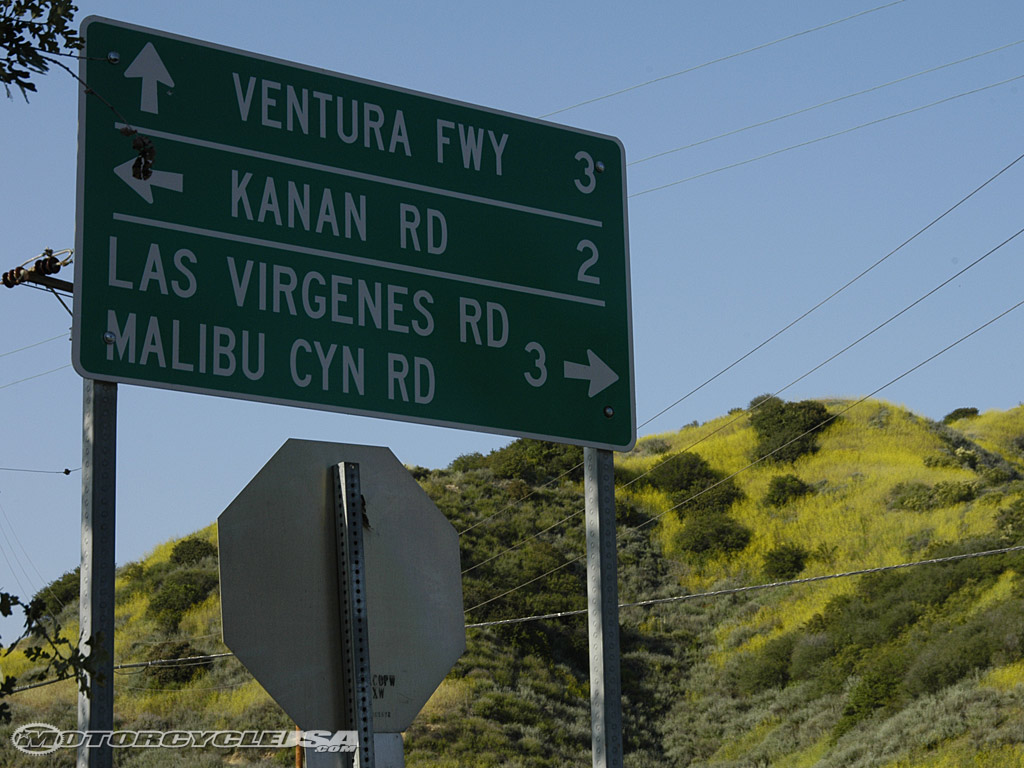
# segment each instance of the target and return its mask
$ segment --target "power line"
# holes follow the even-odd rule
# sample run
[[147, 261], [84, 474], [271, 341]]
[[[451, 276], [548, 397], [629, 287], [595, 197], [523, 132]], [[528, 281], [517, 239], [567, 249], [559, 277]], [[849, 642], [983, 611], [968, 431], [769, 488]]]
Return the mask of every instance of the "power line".
[[7, 541], [7, 546], [11, 548], [11, 555], [7, 555], [7, 550], [1, 542], [0, 545], [0, 554], [3, 554], [8, 563], [8, 567], [21, 593], [27, 596], [29, 592], [22, 583], [17, 573], [10, 564], [17, 561], [11, 544], [2, 528], [0, 528], [0, 532]]
[[253, 682], [253, 679], [217, 686], [213, 686], [178, 688], [156, 688], [142, 687], [122, 686], [122, 690], [142, 691], [147, 692], [162, 693], [185, 694], [196, 692], [233, 689]]
[[[755, 353], [801, 321], [873, 270], [962, 205], [1024, 158], [1024, 153], [1008, 164], [896, 247], [795, 319], [696, 387], [639, 425], [642, 428], [681, 403]], [[515, 543], [501, 552], [462, 571], [463, 575], [529, 542], [555, 527], [581, 514], [583, 510], [578, 511], [549, 526]], [[535, 490], [459, 532], [460, 536], [514, 508], [539, 490]], [[848, 347], [775, 393], [777, 395], [847, 350]], [[689, 450], [733, 423], [733, 419], [682, 450]], [[582, 466], [581, 462], [539, 488], [547, 487]], [[641, 475], [626, 484], [630, 485], [645, 476]], [[853, 343], [858, 343], [875, 330]], [[934, 292], [936, 288], [916, 303]], [[894, 320], [895, 316], [882, 325]]]
[[506, 549], [463, 570], [460, 574], [464, 576], [468, 573], [499, 558], [505, 554], [521, 547], [530, 541], [555, 528], [575, 517], [583, 513], [584, 510], [578, 510], [530, 536], [515, 543]]
[[[32, 580], [16, 551], [14, 545], [3, 526], [0, 526], [0, 534], [6, 542], [7, 546], [10, 550], [10, 556], [9, 563], [13, 561], [18, 567], [25, 578], [26, 582], [31, 589], [32, 585]], [[33, 589], [32, 593], [27, 591], [15, 572], [13, 567], [9, 566], [12, 574], [26, 598], [35, 593]], [[12, 534], [17, 538], [16, 534], [7, 516], [2, 504], [0, 504], [0, 513], [10, 529]]]
[[[980, 263], [988, 257], [1024, 233], [1023, 228], [997, 245], [896, 313], [817, 365], [773, 393], [772, 396], [778, 396], [871, 336]], [[584, 510], [579, 509], [560, 520], [537, 532], [514, 543], [505, 549], [463, 570], [464, 575], [521, 547], [545, 533], [582, 514]], [[654, 465], [645, 472], [633, 478], [622, 487], [628, 487], [650, 474], [658, 468], [676, 459], [681, 455], [732, 425], [743, 416], [738, 415], [700, 438], [684, 448]], [[755, 410], [763, 403], [757, 403], [748, 412]]]
[[865, 402], [886, 388], [896, 383], [974, 335], [1024, 304], [1022, 300], [956, 341], [950, 344], [893, 379], [829, 417], [817, 425], [788, 441], [771, 452], [706, 488], [667, 510], [630, 530], [638, 530], [661, 518], [666, 514], [687, 504], [716, 487], [764, 461], [779, 451], [819, 430], [855, 407]]
[[964, 92], [921, 106], [895, 114], [880, 118], [824, 136], [809, 140], [747, 159], [671, 182], [653, 187], [628, 195], [629, 199], [659, 191], [768, 158], [796, 149], [808, 146], [891, 120], [918, 112], [967, 96], [972, 95], [1022, 79], [1024, 75], [1019, 75], [1014, 77]]
[[[61, 607], [61, 610], [65, 610], [66, 606], [48, 585], [45, 579], [33, 561], [29, 554], [20, 540], [3, 504], [0, 502], [0, 512], [15, 541], [18, 545], [32, 569], [38, 577], [40, 583], [46, 586], [47, 591]], [[27, 572], [25, 577], [28, 579]]]
[[81, 467], [74, 469], [65, 468], [61, 470], [47, 470], [23, 468], [0, 467], [0, 471], [24, 473], [49, 474], [56, 474], [69, 475], [74, 472], [80, 471]]
[[[1024, 551], [1024, 544], [1004, 548], [903, 563], [805, 578], [697, 593], [618, 604], [619, 609], [643, 607], [738, 594], [760, 590], [779, 588], [891, 571], [925, 565], [941, 564], [970, 559]], [[569, 617], [587, 614], [587, 609], [576, 610], [476, 623], [465, 625], [467, 629], [471, 629]]]
[[114, 670], [150, 667], [160, 666], [161, 667], [192, 666], [205, 664], [208, 661], [223, 658], [234, 657], [236, 654], [229, 652], [215, 654], [201, 655], [171, 659], [154, 660], [143, 662], [126, 663], [115, 665]]
[[500, 599], [549, 576], [574, 564], [585, 558], [585, 554], [563, 563], [531, 579], [493, 597], [479, 603], [464, 611], [465, 615], [483, 606]]
[[889, 87], [928, 74], [998, 52], [1023, 43], [1023, 39], [1008, 44], [934, 67], [856, 92], [830, 99], [820, 103], [733, 130], [679, 147], [659, 152], [628, 163], [627, 166], [634, 166], [658, 158], [706, 144], [714, 141], [777, 122], [827, 106]]
[[73, 677], [67, 676], [29, 684], [12, 689], [11, 694], [18, 693], [32, 689], [42, 687], [74, 679]]
[[482, 519], [462, 530], [458, 532], [459, 537], [464, 534], [487, 522], [501, 514], [514, 508], [524, 501], [535, 495], [540, 490], [552, 485], [568, 475], [577, 469], [583, 466], [582, 462], [565, 471], [553, 478], [538, 486], [525, 495], [516, 500], [509, 503], [487, 517]]
[[643, 428], [708, 385], [790, 329], [872, 271], [973, 197], [1024, 158], [1023, 153], [992, 176], [896, 247], [792, 321], [696, 387], [639, 425], [638, 429]]
[[[773, 455], [799, 440], [819, 430], [825, 425], [876, 395], [883, 390], [899, 381], [981, 331], [1024, 304], [1022, 300], [962, 337], [883, 385], [838, 412], [814, 427], [795, 437], [751, 463], [684, 500], [667, 510], [626, 531], [634, 532], [646, 527], [670, 512], [680, 508], [740, 474], [765, 461]], [[464, 611], [465, 614], [504, 597], [576, 563], [585, 558], [585, 553], [573, 558], [517, 586], [479, 603]]]
[[41, 345], [52, 342], [59, 339], [67, 339], [67, 334], [65, 333], [30, 344], [23, 347], [6, 352], [0, 353], [0, 358], [15, 354]]
[[[1024, 233], [1024, 227], [1006, 239], [896, 313], [840, 350], [773, 393], [774, 398], [817, 371], [894, 321], [956, 279], [1019, 236]], [[723, 430], [741, 418], [737, 416], [717, 428], [686, 448], [652, 467], [644, 473], [631, 480], [627, 486], [639, 480], [691, 448]], [[763, 401], [753, 406], [750, 410], [755, 410], [762, 405]]]
[[[185, 657], [174, 659], [163, 659], [144, 662], [126, 663], [114, 665], [113, 669], [117, 672], [117, 670], [147, 667], [162, 667], [193, 666], [205, 664], [210, 661], [223, 659], [235, 656], [235, 653], [224, 653]], [[26, 685], [13, 689], [10, 693], [16, 693], [31, 689], [45, 686], [72, 679], [72, 677], [68, 676]]]
[[586, 100], [539, 116], [545, 118], [616, 96], [689, 73], [709, 66], [736, 58], [809, 34], [843, 23], [862, 16], [900, 4], [905, 0], [896, 0], [891, 2], [815, 27], [795, 33], [737, 52], [730, 54], [631, 86], [597, 97]]
[[[674, 596], [619, 604], [618, 609], [634, 608], [731, 595], [760, 590], [779, 588], [884, 572], [926, 565], [940, 564], [1024, 551], [1024, 544], [1003, 548], [870, 568], [784, 581]], [[191, 666], [236, 656], [232, 652], [216, 654], [115, 665], [114, 670], [138, 667], [167, 666]], [[586, 614], [588, 609], [575, 610], [475, 623], [465, 625], [465, 629], [472, 629], [576, 616]], [[30, 684], [13, 689], [12, 694], [72, 679], [68, 676]], [[233, 687], [246, 683], [232, 684], [195, 689], [161, 689], [176, 692], [187, 690], [211, 690]], [[127, 688], [131, 690], [155, 690], [147, 688]]]
[[5, 384], [0, 385], [0, 389], [4, 389], [28, 381], [54, 373], [71, 367], [71, 364], [66, 364], [57, 368], [37, 374]]
[[[222, 637], [222, 631], [213, 632], [201, 635], [189, 635], [191, 636], [176, 638], [181, 640], [190, 642], [194, 640], [204, 639], [214, 637]], [[145, 641], [139, 640], [134, 642], [134, 645], [160, 645], [166, 643], [166, 639], [160, 640]]]

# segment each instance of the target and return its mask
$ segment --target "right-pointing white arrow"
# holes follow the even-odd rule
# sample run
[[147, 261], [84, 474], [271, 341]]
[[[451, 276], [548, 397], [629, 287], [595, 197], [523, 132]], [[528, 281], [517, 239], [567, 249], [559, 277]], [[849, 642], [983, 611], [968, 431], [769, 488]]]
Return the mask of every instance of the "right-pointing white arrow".
[[152, 190], [153, 186], [159, 187], [179, 192], [183, 191], [183, 174], [174, 172], [154, 170], [148, 179], [138, 179], [134, 177], [133, 172], [134, 158], [114, 168], [114, 173], [150, 204], [154, 202]]
[[617, 381], [619, 377], [611, 368], [592, 351], [587, 349], [588, 363], [584, 364], [567, 361], [564, 362], [564, 378], [569, 379], [589, 380], [588, 397], [592, 397]]

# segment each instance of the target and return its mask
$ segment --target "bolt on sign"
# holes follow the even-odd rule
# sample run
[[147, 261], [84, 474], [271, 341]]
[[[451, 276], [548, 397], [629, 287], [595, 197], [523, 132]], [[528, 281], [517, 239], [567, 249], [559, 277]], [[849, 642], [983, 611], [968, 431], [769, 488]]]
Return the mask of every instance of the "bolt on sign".
[[73, 359], [78, 373], [91, 378], [625, 450], [633, 445], [635, 428], [624, 150], [617, 139], [92, 16], [82, 26], [87, 48], [81, 63], [79, 154]]

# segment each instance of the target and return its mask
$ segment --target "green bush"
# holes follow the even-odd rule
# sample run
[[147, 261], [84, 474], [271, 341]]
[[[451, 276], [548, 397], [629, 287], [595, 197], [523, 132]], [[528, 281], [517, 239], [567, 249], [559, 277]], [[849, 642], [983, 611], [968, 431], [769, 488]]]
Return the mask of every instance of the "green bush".
[[996, 525], [1001, 534], [1001, 544], [1013, 544], [1024, 539], [1024, 499], [1018, 499], [1005, 508], [998, 511], [996, 519]]
[[950, 506], [975, 499], [977, 495], [977, 487], [974, 483], [966, 481], [939, 482], [934, 487], [923, 483], [899, 483], [892, 488], [889, 495], [889, 508], [896, 510], [925, 511]]
[[961, 419], [975, 417], [979, 415], [979, 410], [974, 407], [962, 407], [954, 410], [942, 418], [942, 423], [947, 425], [953, 422]]
[[732, 669], [731, 678], [734, 685], [741, 694], [753, 694], [772, 688], [784, 687], [790, 681], [790, 670], [792, 654], [796, 643], [796, 635], [788, 634], [770, 640], [757, 652], [741, 656]]
[[971, 671], [988, 666], [992, 656], [994, 639], [990, 637], [985, 626], [977, 621], [973, 621], [952, 629], [940, 628], [927, 643], [917, 649], [914, 661], [906, 672], [905, 685], [911, 695], [934, 693], [958, 681]]
[[923, 642], [917, 644], [914, 658], [906, 673], [904, 686], [911, 695], [932, 694], [956, 683], [975, 670], [983, 669], [993, 664], [1008, 664], [1018, 661], [1024, 653], [1024, 621], [1022, 617], [1023, 600], [1017, 598], [1006, 601], [979, 613], [975, 613], [962, 623], [953, 624], [941, 622], [932, 627]]
[[960, 447], [955, 450], [954, 455], [955, 461], [961, 466], [973, 470], [978, 469], [979, 457], [977, 452], [968, 448]]
[[143, 563], [138, 561], [133, 561], [126, 564], [119, 569], [121, 575], [128, 583], [136, 583], [142, 580], [145, 574], [145, 567]]
[[632, 452], [637, 455], [643, 456], [667, 453], [671, 448], [670, 443], [662, 438], [649, 438], [637, 443]]
[[828, 634], [823, 632], [799, 632], [796, 636], [791, 655], [788, 674], [791, 680], [802, 680], [809, 679], [818, 675], [822, 665], [833, 655], [835, 648]]
[[763, 568], [765, 574], [769, 579], [780, 580], [789, 580], [795, 578], [804, 568], [810, 552], [799, 545], [783, 544], [772, 549], [765, 555]]
[[818, 448], [816, 435], [831, 422], [829, 413], [822, 403], [810, 400], [787, 403], [776, 397], [768, 395], [755, 398], [750, 403], [750, 422], [758, 437], [754, 453], [755, 460], [766, 458], [774, 462], [791, 462], [803, 455], [815, 452]]
[[430, 476], [433, 470], [417, 465], [404, 465], [406, 469], [409, 473], [417, 482], [421, 482]]
[[709, 555], [732, 552], [742, 550], [749, 544], [752, 534], [750, 530], [726, 514], [720, 513], [698, 513], [687, 516], [682, 530], [677, 534], [674, 543], [680, 550], [697, 555]]
[[189, 568], [172, 572], [166, 577], [151, 599], [146, 612], [148, 616], [156, 621], [167, 632], [175, 631], [181, 619], [189, 608], [200, 603], [219, 586], [217, 572], [196, 568]]
[[456, 472], [462, 472], [485, 468], [489, 466], [487, 458], [477, 451], [471, 453], [463, 454], [453, 459], [448, 468], [449, 471]]
[[956, 467], [961, 465], [957, 457], [949, 453], [936, 453], [924, 457], [923, 462], [926, 467], [935, 468]]
[[578, 446], [539, 441], [530, 439], [519, 439], [505, 447], [491, 452], [487, 459], [496, 477], [507, 479], [520, 479], [532, 485], [542, 484], [568, 473], [568, 479], [579, 480], [583, 478], [583, 449]]
[[[147, 592], [152, 588], [153, 584], [146, 566], [141, 561], [134, 561], [126, 564], [117, 569], [117, 575], [123, 583], [116, 591], [116, 604], [123, 605], [140, 592]], [[168, 562], [161, 565], [170, 566]]]
[[924, 483], [915, 482], [911, 483], [902, 483], [898, 483], [890, 490], [888, 504], [889, 509], [896, 510], [923, 511], [932, 508], [932, 498], [931, 487]]
[[743, 494], [733, 478], [727, 478], [724, 473], [715, 470], [698, 453], [680, 451], [656, 466], [639, 481], [644, 484], [668, 493], [672, 506], [685, 505], [685, 512], [693, 511], [700, 513], [725, 513], [733, 503], [742, 498]]
[[181, 566], [192, 566], [197, 564], [208, 557], [216, 558], [218, 553], [217, 547], [208, 541], [194, 537], [189, 537], [179, 541], [173, 546], [170, 556], [171, 563]]
[[[181, 685], [189, 682], [201, 673], [209, 670], [213, 662], [209, 660], [200, 661], [196, 660], [175, 664], [162, 664], [144, 668], [147, 676], [154, 686], [159, 687], [170, 685]], [[205, 655], [186, 641], [167, 641], [153, 646], [148, 655], [147, 660], [151, 661], [156, 660], [179, 659]]]
[[642, 473], [621, 463], [614, 463], [614, 477], [616, 486], [623, 487], [631, 486], [636, 483], [644, 484], [639, 478]]
[[514, 724], [519, 726], [535, 724], [539, 722], [542, 716], [532, 704], [523, 700], [514, 694], [494, 691], [487, 694], [474, 702], [471, 710], [473, 714], [503, 725], [510, 726]]
[[641, 482], [645, 485], [668, 492], [683, 490], [712, 483], [719, 478], [711, 467], [699, 454], [691, 452], [680, 452], [666, 458], [646, 473]]
[[771, 477], [769, 487], [762, 501], [769, 506], [779, 508], [794, 500], [812, 492], [813, 488], [792, 474]]
[[974, 483], [967, 481], [938, 482], [933, 489], [933, 498], [936, 509], [974, 500], [977, 496], [977, 487]]
[[999, 486], [1017, 479], [1018, 473], [1011, 467], [1007, 468], [1003, 467], [982, 467], [979, 471], [983, 485], [991, 487]]
[[899, 653], [889, 652], [880, 655], [873, 659], [851, 691], [842, 715], [833, 732], [835, 738], [843, 735], [859, 722], [865, 719], [879, 709], [894, 707], [900, 699], [903, 692], [903, 678], [906, 667], [906, 661]]
[[66, 606], [72, 605], [77, 606], [80, 598], [80, 568], [76, 567], [74, 570], [65, 573], [43, 588], [32, 598], [42, 606], [42, 615], [46, 617], [57, 617]]

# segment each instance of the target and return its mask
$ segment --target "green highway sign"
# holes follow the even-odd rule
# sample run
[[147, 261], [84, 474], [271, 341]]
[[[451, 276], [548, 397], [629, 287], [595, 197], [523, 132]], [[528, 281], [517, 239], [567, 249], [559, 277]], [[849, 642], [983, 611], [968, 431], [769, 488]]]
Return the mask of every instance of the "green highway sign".
[[79, 374], [98, 379], [625, 450], [635, 442], [635, 426], [624, 151], [617, 139], [91, 16], [81, 25], [86, 44], [80, 77], [88, 85], [79, 102], [79, 152], [73, 356]]

